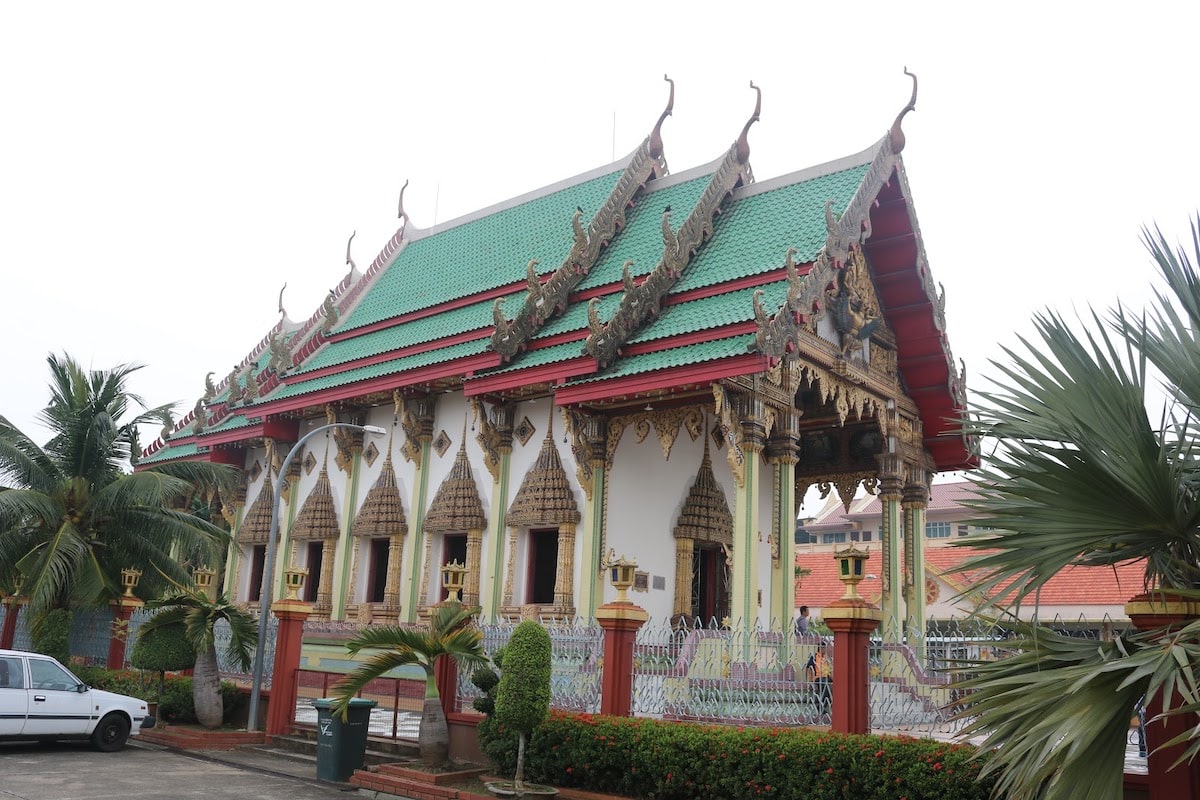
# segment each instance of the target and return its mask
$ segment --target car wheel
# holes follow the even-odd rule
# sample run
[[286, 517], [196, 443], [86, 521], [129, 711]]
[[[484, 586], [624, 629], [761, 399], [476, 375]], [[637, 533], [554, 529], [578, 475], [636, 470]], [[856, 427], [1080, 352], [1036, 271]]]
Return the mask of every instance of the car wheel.
[[128, 719], [119, 713], [111, 713], [102, 718], [92, 734], [91, 741], [94, 748], [103, 752], [111, 752], [119, 750], [124, 746], [128, 738], [130, 730], [130, 723]]

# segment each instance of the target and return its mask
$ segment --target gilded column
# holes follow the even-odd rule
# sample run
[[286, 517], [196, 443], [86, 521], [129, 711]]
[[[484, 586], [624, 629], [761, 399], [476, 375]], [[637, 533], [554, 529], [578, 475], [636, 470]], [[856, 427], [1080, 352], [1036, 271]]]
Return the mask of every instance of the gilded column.
[[383, 610], [387, 613], [390, 623], [399, 612], [400, 608], [400, 584], [404, 534], [394, 534], [389, 537], [388, 554], [388, 567], [385, 582]]
[[905, 581], [905, 574], [902, 570], [902, 554], [901, 539], [903, 530], [901, 508], [903, 481], [903, 466], [898, 456], [888, 453], [879, 456], [880, 466], [880, 481], [879, 496], [882, 514], [880, 533], [882, 565], [881, 583], [882, 591], [880, 602], [882, 618], [882, 635], [887, 642], [902, 642], [904, 637], [905, 613], [902, 588]]
[[795, 466], [799, 459], [798, 417], [795, 411], [783, 411], [766, 447], [767, 462], [772, 466], [774, 487], [772, 572], [771, 577], [770, 617], [777, 619], [783, 631], [788, 631], [795, 613], [795, 527], [796, 519], [795, 496]]
[[692, 611], [692, 574], [694, 567], [694, 558], [695, 540], [690, 538], [675, 538], [676, 557], [674, 605], [673, 610], [675, 620], [690, 624]]
[[562, 523], [559, 527], [554, 604], [557, 609], [561, 609], [564, 613], [573, 615], [574, 609], [574, 561], [576, 525], [569, 523]]
[[[281, 501], [287, 503], [286, 517], [280, 521], [277, 546], [270, 595], [272, 601], [283, 597], [287, 594], [284, 580], [284, 573], [288, 565], [293, 563], [293, 543], [291, 532], [301, 505], [298, 496], [298, 489], [300, 480], [301, 458], [294, 458], [289, 467], [286, 478], [282, 485]], [[290, 445], [281, 445], [286, 453]]]
[[406, 456], [415, 462], [415, 472], [413, 484], [413, 497], [411, 505], [413, 519], [409, 529], [408, 561], [409, 569], [402, 595], [407, 595], [407, 601], [401, 611], [403, 621], [414, 622], [418, 620], [419, 594], [421, 583], [422, 554], [425, 549], [423, 526], [427, 508], [430, 456], [436, 406], [436, 398], [427, 396], [412, 400], [405, 409], [403, 425], [406, 435], [406, 441], [403, 447]]
[[[420, 585], [419, 596], [417, 602], [418, 606], [424, 607], [429, 604], [429, 576], [432, 571], [432, 537], [426, 536], [424, 543], [424, 555], [422, 560], [424, 565], [420, 572], [419, 587]], [[439, 580], [440, 587], [440, 570], [438, 570]]]
[[733, 571], [731, 609], [731, 622], [747, 631], [753, 628], [758, 616], [758, 602], [756, 594], [759, 587], [758, 552], [760, 525], [759, 504], [761, 457], [765, 444], [764, 410], [761, 399], [752, 395], [744, 395], [735, 398], [738, 417], [735, 423], [740, 429], [741, 480], [736, 483], [733, 535]]
[[504, 566], [506, 519], [510, 496], [509, 486], [515, 409], [513, 404], [498, 405], [489, 413], [485, 412], [481, 401], [476, 405], [478, 422], [481, 429], [477, 437], [485, 456], [484, 462], [492, 476], [493, 486], [489, 505], [487, 540], [489, 544], [487, 569], [483, 572], [479, 584], [481, 612], [480, 619], [494, 621], [498, 617], [502, 603], [509, 604], [504, 598]]
[[504, 608], [514, 608], [515, 562], [518, 530], [514, 528], [509, 528], [507, 540], [507, 559], [506, 576], [504, 585], [503, 604]]
[[[326, 558], [333, 556], [338, 577], [337, 586], [329, 584], [332, 595], [331, 618], [341, 620], [348, 618], [348, 607], [355, 588], [352, 569], [356, 547], [360, 544], [352, 534], [353, 524], [358, 508], [358, 495], [361, 472], [364, 432], [351, 429], [340, 429], [334, 433], [339, 452], [336, 462], [339, 468], [348, 473], [347, 491], [344, 499], [343, 516], [339, 540], [333, 553], [323, 553], [323, 573]], [[360, 425], [366, 422], [364, 418], [352, 420]], [[326, 586], [323, 578], [322, 587]]]
[[472, 529], [467, 532], [466, 555], [466, 570], [462, 601], [465, 606], [479, 606], [480, 596], [480, 572], [483, 529]]
[[606, 454], [608, 421], [606, 417], [577, 415], [573, 418], [581, 430], [571, 430], [575, 435], [575, 459], [583, 461], [583, 469], [577, 468], [577, 474], [585, 494], [585, 507], [582, 514], [583, 524], [581, 546], [582, 559], [579, 613], [588, 618], [593, 617], [603, 598], [603, 583], [601, 579], [605, 568], [603, 547], [606, 523]]
[[[333, 579], [338, 541], [334, 539], [323, 539], [322, 544], [321, 567], [319, 579], [317, 599], [313, 609], [312, 616], [323, 619], [334, 619], [333, 597], [336, 595], [333, 591]], [[344, 609], [344, 597], [343, 602], [339, 604], [339, 610]]]
[[905, 564], [907, 615], [909, 623], [923, 638], [926, 620], [925, 591], [924, 536], [929, 493], [923, 469], [910, 465], [908, 479], [904, 487], [902, 502], [905, 522]]

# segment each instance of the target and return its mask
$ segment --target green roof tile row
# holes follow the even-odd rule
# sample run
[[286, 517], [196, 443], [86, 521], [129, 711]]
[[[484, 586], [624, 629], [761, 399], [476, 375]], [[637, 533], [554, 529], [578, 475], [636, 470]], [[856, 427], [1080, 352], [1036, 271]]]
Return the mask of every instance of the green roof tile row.
[[198, 453], [199, 449], [197, 445], [193, 443], [173, 445], [165, 446], [150, 456], [144, 457], [139, 460], [139, 465], [146, 465], [155, 463], [194, 455]]
[[664, 307], [657, 319], [648, 324], [628, 340], [629, 344], [651, 341], [694, 332], [709, 330], [754, 319], [753, 296], [758, 289], [763, 289], [762, 305], [770, 314], [781, 305], [786, 296], [788, 286], [785, 279], [759, 287], [751, 287]]
[[564, 260], [572, 245], [571, 220], [577, 205], [589, 216], [598, 210], [610, 194], [623, 170], [618, 170], [547, 194], [453, 227], [408, 241], [337, 330], [346, 331], [521, 280], [528, 260], [538, 258], [542, 272], [555, 268]]
[[284, 399], [387, 375], [404, 372], [433, 364], [443, 363], [484, 352], [490, 340], [485, 337], [384, 362], [365, 366], [305, 381], [288, 384], [270, 396], [270, 400]]
[[635, 355], [621, 358], [611, 370], [599, 375], [585, 377], [567, 382], [565, 386], [574, 386], [619, 378], [659, 370], [695, 364], [745, 354], [755, 338], [753, 333], [670, 348], [655, 352]]

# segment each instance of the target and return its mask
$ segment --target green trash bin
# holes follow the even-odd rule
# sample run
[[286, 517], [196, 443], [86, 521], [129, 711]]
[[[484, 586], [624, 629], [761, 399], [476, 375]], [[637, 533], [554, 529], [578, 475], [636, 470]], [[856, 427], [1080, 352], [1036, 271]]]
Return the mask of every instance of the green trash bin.
[[371, 710], [377, 705], [377, 701], [354, 698], [350, 702], [347, 717], [343, 722], [341, 714], [333, 713], [331, 700], [323, 698], [312, 701], [317, 711], [317, 779], [329, 781], [345, 781], [359, 768], [363, 766], [367, 742]]

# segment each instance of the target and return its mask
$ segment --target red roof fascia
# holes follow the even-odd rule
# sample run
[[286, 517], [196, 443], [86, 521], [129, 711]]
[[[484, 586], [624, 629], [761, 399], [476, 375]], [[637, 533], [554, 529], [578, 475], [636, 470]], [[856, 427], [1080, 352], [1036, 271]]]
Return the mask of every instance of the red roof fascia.
[[468, 397], [501, 392], [526, 386], [550, 382], [559, 383], [597, 371], [597, 362], [592, 356], [581, 356], [576, 358], [496, 375], [486, 375], [471, 379], [464, 384], [464, 395]]
[[767, 367], [767, 358], [756, 352], [707, 362], [665, 369], [570, 387], [559, 388], [555, 393], [555, 404], [561, 406], [607, 399], [620, 396], [666, 388], [684, 384], [712, 382], [723, 378], [765, 371]]
[[300, 409], [312, 405], [351, 399], [374, 392], [406, 387], [450, 377], [461, 376], [469, 377], [479, 370], [495, 366], [498, 358], [495, 353], [487, 352], [445, 363], [429, 365], [418, 369], [381, 376], [375, 378], [317, 391], [313, 393], [265, 403], [258, 408], [265, 414], [277, 414]]
[[[466, 332], [443, 338], [338, 364], [294, 376], [294, 380], [286, 383], [302, 383], [306, 381], [337, 374], [362, 367], [385, 362], [461, 343], [490, 337], [490, 329], [485, 328]], [[495, 366], [499, 366], [500, 358], [495, 356]]]
[[[428, 317], [481, 302], [509, 295], [526, 285], [524, 280], [500, 287], [460, 298], [360, 327], [335, 333], [326, 338], [330, 341], [338, 341], [364, 335], [393, 327], [412, 321]], [[554, 273], [550, 272], [541, 277], [543, 284]]]
[[[282, 441], [295, 441], [299, 434], [298, 421], [264, 417], [259, 423], [212, 434], [201, 434], [188, 438], [200, 446], [214, 446], [242, 441], [247, 439], [268, 437]], [[179, 444], [188, 440], [180, 439]]]

